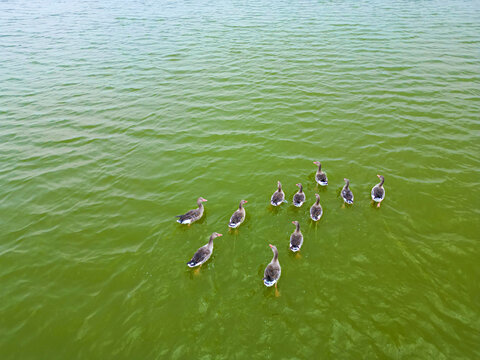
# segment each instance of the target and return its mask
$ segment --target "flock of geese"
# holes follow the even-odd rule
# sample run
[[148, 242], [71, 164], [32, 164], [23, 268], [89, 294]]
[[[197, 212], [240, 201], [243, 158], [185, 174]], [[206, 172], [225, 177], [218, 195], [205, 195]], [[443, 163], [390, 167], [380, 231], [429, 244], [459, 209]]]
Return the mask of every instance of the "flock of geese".
[[[278, 249], [273, 245], [269, 244], [274, 254], [273, 258], [264, 271], [263, 283], [268, 287], [276, 286], [281, 274], [281, 268], [278, 258]], [[197, 250], [187, 265], [192, 268], [203, 264], [211, 257], [213, 250], [213, 240], [218, 237], [223, 235], [214, 231], [210, 237], [209, 242]], [[203, 216], [204, 210], [203, 202], [208, 201], [201, 196], [197, 201], [198, 208], [189, 211], [183, 215], [179, 215], [177, 221], [181, 224], [190, 224], [198, 220]], [[384, 179], [383, 175], [376, 175], [381, 181], [371, 189], [371, 197], [378, 207], [385, 198]], [[244, 205], [248, 200], [241, 200], [238, 208], [231, 217], [228, 226], [231, 228], [236, 228], [240, 226], [245, 219], [245, 210]], [[290, 247], [291, 251], [295, 252], [299, 251], [303, 243], [303, 236], [300, 230], [300, 226], [298, 221], [292, 221], [296, 228], [290, 238]], [[323, 210], [320, 204], [320, 198], [319, 194], [315, 194], [316, 200], [310, 209], [310, 216], [313, 221], [319, 221], [323, 214]], [[274, 206], [278, 206], [283, 203], [287, 203], [280, 181], [278, 181], [278, 188], [272, 195], [270, 203]], [[341, 196], [346, 204], [353, 204], [354, 196], [349, 187], [349, 180], [345, 178], [345, 184], [341, 192]], [[313, 163], [319, 167], [314, 178], [320, 186], [328, 186], [328, 181], [326, 173], [322, 171], [320, 162], [316, 161]], [[293, 205], [300, 208], [306, 200], [302, 184], [298, 182], [299, 191], [293, 195]]]

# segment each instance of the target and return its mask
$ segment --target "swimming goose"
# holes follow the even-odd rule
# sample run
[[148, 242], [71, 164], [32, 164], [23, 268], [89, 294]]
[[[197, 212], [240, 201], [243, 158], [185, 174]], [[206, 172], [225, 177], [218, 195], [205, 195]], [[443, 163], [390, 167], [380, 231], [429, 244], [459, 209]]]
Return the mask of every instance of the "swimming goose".
[[344, 178], [345, 184], [341, 192], [341, 195], [345, 203], [349, 204], [353, 204], [354, 196], [352, 191], [350, 190], [349, 185], [349, 180], [350, 179]]
[[203, 215], [204, 209], [203, 202], [204, 202], [208, 201], [202, 197], [199, 197], [197, 200], [198, 209], [189, 210], [186, 214], [175, 216], [178, 217], [177, 222], [181, 224], [190, 224], [200, 219]]
[[316, 202], [311, 206], [310, 211], [310, 216], [312, 220], [317, 221], [322, 217], [323, 211], [322, 207], [319, 202], [320, 201], [320, 197], [319, 194], [315, 194], [316, 198]]
[[228, 226], [231, 228], [236, 228], [244, 221], [246, 213], [243, 204], [247, 203], [247, 200], [241, 200], [239, 206], [238, 210], [235, 211], [231, 217]]
[[301, 207], [303, 204], [305, 200], [305, 195], [303, 191], [303, 187], [301, 183], [299, 183], [295, 185], [299, 187], [298, 193], [297, 191], [293, 197], [293, 202], [294, 206], [299, 207]]
[[271, 203], [273, 206], [277, 206], [284, 202], [285, 195], [282, 189], [282, 186], [279, 180], [278, 182], [278, 187], [277, 191], [274, 192], [271, 198]]
[[269, 244], [274, 254], [273, 258], [269, 264], [267, 266], [264, 272], [264, 276], [263, 280], [264, 284], [268, 287], [275, 285], [276, 288], [277, 286], [277, 281], [279, 280], [281, 273], [281, 268], [278, 259], [278, 252], [277, 248], [273, 245]]
[[383, 187], [384, 182], [384, 178], [381, 174], [376, 176], [381, 180], [380, 183], [374, 186], [371, 191], [371, 196], [373, 201], [377, 203], [377, 207], [380, 207], [381, 202], [384, 200], [385, 196], [385, 190]]
[[292, 221], [293, 224], [297, 226], [295, 230], [292, 234], [290, 238], [290, 247], [291, 251], [295, 252], [299, 251], [303, 243], [303, 235], [300, 230], [300, 226], [298, 221]]
[[222, 236], [222, 234], [214, 232], [210, 237], [209, 242], [205, 245], [201, 247], [197, 250], [192, 258], [187, 264], [189, 268], [195, 267], [201, 265], [205, 262], [211, 257], [213, 250], [213, 239], [217, 237]]
[[318, 168], [317, 172], [315, 176], [316, 182], [322, 186], [324, 186], [328, 185], [328, 181], [326, 173], [321, 170], [321, 164], [319, 161], [315, 161], [314, 164], [318, 166]]

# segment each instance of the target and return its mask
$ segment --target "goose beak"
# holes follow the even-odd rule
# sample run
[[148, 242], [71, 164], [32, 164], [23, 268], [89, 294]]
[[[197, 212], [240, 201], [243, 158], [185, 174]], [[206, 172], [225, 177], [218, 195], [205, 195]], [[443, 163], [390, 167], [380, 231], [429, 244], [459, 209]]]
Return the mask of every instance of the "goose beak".
[[217, 237], [219, 237], [223, 236], [223, 234], [217, 233]]
[[272, 248], [273, 248], [273, 245], [271, 244], [268, 245]]

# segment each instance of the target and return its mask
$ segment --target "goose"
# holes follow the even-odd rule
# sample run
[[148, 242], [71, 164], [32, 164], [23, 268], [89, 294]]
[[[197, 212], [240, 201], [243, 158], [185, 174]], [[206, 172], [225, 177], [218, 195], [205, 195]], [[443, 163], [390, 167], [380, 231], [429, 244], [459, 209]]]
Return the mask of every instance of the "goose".
[[241, 200], [239, 206], [238, 210], [235, 211], [231, 217], [228, 226], [231, 228], [237, 228], [244, 221], [246, 213], [243, 204], [247, 204], [247, 200]]
[[299, 207], [301, 207], [305, 201], [305, 195], [303, 191], [303, 187], [301, 183], [296, 184], [299, 188], [298, 192], [293, 196], [293, 202], [294, 206]]
[[353, 204], [354, 197], [353, 193], [350, 189], [349, 186], [350, 182], [349, 179], [345, 178], [344, 177], [345, 184], [341, 192], [341, 195], [345, 203], [349, 204]]
[[178, 217], [177, 222], [181, 224], [188, 224], [188, 225], [200, 219], [203, 215], [204, 209], [203, 202], [204, 202], [208, 201], [202, 197], [198, 197], [197, 202], [198, 208], [196, 209], [191, 210], [186, 213], [182, 215], [178, 215], [175, 217]]
[[213, 251], [213, 240], [214, 238], [222, 236], [222, 234], [215, 232], [210, 236], [209, 242], [205, 245], [201, 247], [196, 251], [191, 260], [187, 263], [188, 267], [192, 268], [201, 265], [207, 261], [211, 256]]
[[276, 288], [277, 286], [277, 282], [279, 279], [281, 275], [281, 268], [278, 259], [278, 252], [277, 248], [273, 245], [269, 244], [269, 245], [272, 250], [274, 254], [273, 258], [269, 264], [267, 266], [264, 272], [263, 283], [268, 287], [275, 285]]
[[303, 243], [303, 235], [300, 230], [300, 226], [298, 221], [292, 221], [292, 222], [296, 227], [295, 231], [292, 234], [290, 238], [290, 248], [292, 252], [296, 252], [299, 251]]
[[321, 170], [321, 164], [319, 161], [315, 161], [314, 164], [318, 166], [318, 168], [317, 172], [315, 176], [316, 182], [322, 186], [324, 186], [328, 185], [328, 181], [326, 173]]
[[373, 201], [377, 203], [377, 207], [380, 207], [381, 202], [384, 200], [385, 196], [385, 189], [383, 188], [384, 180], [384, 176], [380, 175], [376, 176], [381, 180], [380, 183], [374, 186], [371, 191], [371, 196]]
[[312, 220], [317, 221], [322, 217], [323, 211], [322, 207], [319, 202], [320, 202], [320, 198], [319, 194], [315, 194], [316, 198], [316, 202], [311, 206], [310, 211], [310, 216]]
[[285, 195], [282, 189], [282, 186], [279, 180], [278, 182], [278, 187], [277, 191], [274, 192], [271, 198], [271, 203], [273, 206], [277, 206], [284, 202]]

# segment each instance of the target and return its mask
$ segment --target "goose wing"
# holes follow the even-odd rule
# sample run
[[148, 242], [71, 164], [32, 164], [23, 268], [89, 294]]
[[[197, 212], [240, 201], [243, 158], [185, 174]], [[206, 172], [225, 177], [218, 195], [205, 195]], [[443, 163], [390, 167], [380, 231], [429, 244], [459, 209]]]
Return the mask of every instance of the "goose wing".
[[316, 174], [316, 178], [317, 182], [326, 183], [328, 182], [327, 178], [326, 173], [322, 172]]
[[317, 220], [320, 218], [323, 212], [323, 210], [321, 206], [317, 205], [313, 205], [310, 210], [310, 214], [312, 219]]
[[284, 201], [284, 193], [282, 192], [277, 191], [272, 195], [271, 200], [271, 204], [276, 206]]
[[384, 196], [385, 196], [385, 192], [383, 188], [377, 185], [372, 188], [372, 190], [371, 195], [373, 200], [383, 200]]
[[297, 233], [295, 232], [291, 235], [290, 239], [290, 243], [291, 247], [301, 247], [301, 246], [303, 242], [303, 236], [301, 233]]
[[235, 225], [240, 223], [243, 222], [245, 215], [245, 213], [240, 210], [238, 210], [234, 212], [230, 219], [230, 223], [231, 225]]
[[277, 264], [270, 263], [266, 268], [264, 272], [264, 279], [269, 282], [277, 281], [279, 278], [281, 273], [281, 269], [279, 265]]
[[346, 189], [344, 188], [341, 193], [342, 198], [348, 203], [353, 203], [353, 199], [354, 199], [353, 193], [350, 189]]
[[208, 248], [208, 244], [198, 249], [188, 264], [191, 266], [195, 266], [203, 263], [209, 259], [212, 253], [212, 251]]
[[182, 215], [175, 216], [179, 218], [177, 221], [180, 223], [191, 222], [192, 222], [196, 220], [201, 216], [201, 212], [200, 209], [193, 209]]
[[294, 205], [298, 206], [302, 205], [305, 200], [305, 194], [303, 193], [296, 193], [293, 198], [293, 201]]

